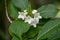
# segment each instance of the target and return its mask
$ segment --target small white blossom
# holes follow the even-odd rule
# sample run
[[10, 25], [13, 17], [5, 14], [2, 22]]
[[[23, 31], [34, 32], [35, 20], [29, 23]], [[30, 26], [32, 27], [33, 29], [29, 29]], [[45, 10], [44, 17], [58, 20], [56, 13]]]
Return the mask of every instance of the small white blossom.
[[24, 12], [27, 12], [27, 10], [24, 10]]
[[41, 19], [43, 17], [39, 15], [41, 14], [39, 13], [35, 13], [34, 15], [34, 19], [35, 18]]
[[33, 18], [32, 22], [29, 24], [36, 28], [36, 26], [39, 21], [39, 20]]
[[33, 14], [37, 13], [37, 10], [33, 10], [32, 13]]
[[37, 25], [38, 22], [39, 24], [39, 19], [38, 18], [34, 18], [34, 19]]
[[36, 28], [36, 25], [39, 21], [36, 19], [32, 18], [29, 16], [25, 19], [25, 23], [26, 22]]
[[42, 17], [41, 15], [40, 17], [40, 12], [39, 14], [37, 10], [33, 10], [32, 13], [34, 15], [34, 19], [31, 24], [31, 26], [32, 24], [35, 28], [36, 26], [39, 22], [39, 19], [43, 18]]
[[34, 16], [34, 18], [41, 19], [42, 17], [41, 15], [40, 17], [40, 12], [39, 14], [37, 10], [33, 10], [32, 13]]
[[28, 15], [26, 14], [28, 14], [27, 10], [24, 10], [24, 14]]
[[24, 22], [27, 22], [28, 24], [32, 24], [31, 23], [33, 19], [34, 18], [32, 18], [29, 16], [27, 16]]
[[23, 21], [26, 17], [27, 13], [21, 12], [17, 12], [19, 13], [18, 18], [21, 18]]

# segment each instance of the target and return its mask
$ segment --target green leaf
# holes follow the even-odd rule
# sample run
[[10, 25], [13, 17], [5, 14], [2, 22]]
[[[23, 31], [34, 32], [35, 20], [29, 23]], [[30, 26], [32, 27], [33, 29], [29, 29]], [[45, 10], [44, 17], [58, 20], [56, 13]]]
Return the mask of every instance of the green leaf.
[[28, 39], [25, 34], [24, 36], [23, 34], [22, 39], [23, 40], [28, 40]]
[[38, 34], [39, 30], [40, 28], [41, 30], [41, 25], [36, 28], [31, 27], [30, 29], [26, 34], [27, 38], [33, 38]]
[[12, 0], [12, 2], [14, 5], [22, 10], [25, 10], [28, 6], [28, 0]]
[[55, 18], [60, 18], [60, 11], [58, 11], [57, 16], [56, 14]]
[[54, 40], [60, 38], [60, 27], [59, 25], [59, 29], [56, 30], [50, 33], [52, 34], [48, 35], [48, 40]]
[[60, 25], [59, 25], [57, 26], [56, 27], [56, 28], [52, 30], [41, 38], [42, 39], [53, 40], [58, 39], [56, 38], [60, 38]]
[[16, 19], [18, 15], [18, 13], [16, 9], [15, 8], [12, 3], [9, 3], [8, 8], [9, 15], [14, 19]]
[[57, 27], [60, 23], [60, 19], [55, 19], [53, 20], [48, 21], [48, 22], [43, 26], [38, 35], [37, 40], [41, 40], [43, 37], [54, 29], [57, 28]]
[[56, 16], [57, 12], [56, 7], [54, 5], [50, 4], [46, 5], [44, 5], [39, 8], [38, 7], [38, 12], [40, 12], [42, 17], [47, 18], [51, 18], [55, 16]]
[[[21, 38], [22, 34], [28, 31], [30, 27], [30, 25], [26, 23], [25, 23], [22, 21], [13, 21], [13, 23], [9, 26], [9, 30], [11, 33], [10, 34], [15, 35], [20, 38]], [[12, 34], [12, 33], [13, 33], [14, 34]]]
[[19, 37], [18, 39], [15, 35], [12, 39], [13, 40], [19, 40]]

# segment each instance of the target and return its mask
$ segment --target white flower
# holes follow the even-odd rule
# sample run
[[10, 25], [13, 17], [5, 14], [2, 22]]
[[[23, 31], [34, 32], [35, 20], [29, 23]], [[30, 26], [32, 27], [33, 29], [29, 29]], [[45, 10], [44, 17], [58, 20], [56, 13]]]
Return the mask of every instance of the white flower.
[[34, 18], [41, 19], [43, 17], [39, 15], [41, 14], [39, 13], [35, 13], [34, 16]]
[[24, 10], [24, 12], [27, 12], [27, 10]]
[[33, 10], [32, 13], [34, 16], [34, 18], [41, 19], [42, 17], [41, 15], [40, 17], [40, 12], [39, 14], [37, 10]]
[[26, 14], [28, 14], [27, 10], [24, 10], [24, 14], [28, 15]]
[[33, 14], [37, 13], [37, 10], [33, 10], [32, 13]]
[[26, 22], [32, 26], [36, 28], [36, 25], [39, 21], [37, 19], [31, 18], [29, 15], [27, 18], [26, 16], [25, 22]]
[[18, 18], [21, 18], [23, 21], [26, 17], [27, 13], [23, 12], [17, 12], [19, 13]]
[[34, 19], [37, 25], [38, 22], [39, 24], [39, 19], [38, 18], [34, 18]]
[[28, 24], [32, 24], [31, 23], [33, 19], [34, 18], [32, 18], [29, 16], [26, 17], [24, 22], [27, 22]]
[[42, 17], [41, 15], [40, 17], [40, 12], [39, 14], [37, 10], [33, 10], [32, 13], [34, 15], [34, 19], [31, 24], [31, 26], [32, 24], [35, 28], [36, 26], [39, 22], [39, 19], [43, 18]]
[[39, 21], [39, 20], [33, 18], [32, 22], [29, 24], [36, 28], [36, 26]]

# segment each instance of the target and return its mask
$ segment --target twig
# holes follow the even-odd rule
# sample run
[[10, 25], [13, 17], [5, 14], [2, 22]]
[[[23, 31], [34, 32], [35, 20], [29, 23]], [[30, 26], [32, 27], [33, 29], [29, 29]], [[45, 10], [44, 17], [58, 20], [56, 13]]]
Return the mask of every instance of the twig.
[[9, 22], [12, 23], [12, 21], [9, 16], [8, 13], [7, 8], [7, 4], [6, 0], [5, 1], [5, 8], [6, 16]]

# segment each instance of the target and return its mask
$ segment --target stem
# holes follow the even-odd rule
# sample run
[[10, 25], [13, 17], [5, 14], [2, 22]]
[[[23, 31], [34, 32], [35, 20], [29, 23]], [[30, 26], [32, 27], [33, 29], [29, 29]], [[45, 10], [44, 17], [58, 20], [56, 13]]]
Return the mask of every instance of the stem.
[[28, 12], [28, 16], [29, 14], [32, 18], [33, 17], [31, 5], [29, 2]]
[[12, 21], [9, 16], [8, 13], [7, 8], [7, 4], [6, 0], [5, 1], [5, 8], [6, 16], [9, 22], [12, 23]]
[[[8, 11], [7, 11], [7, 0], [4, 0], [5, 3], [5, 13], [6, 13], [6, 17], [8, 18], [6, 19], [5, 27], [6, 26], [5, 29], [6, 29], [5, 38], [6, 40], [10, 40], [10, 36], [8, 31], [9, 22], [12, 23], [12, 20], [10, 18], [8, 14]], [[8, 19], [8, 21], [7, 20]], [[8, 21], [9, 21], [9, 22]]]

